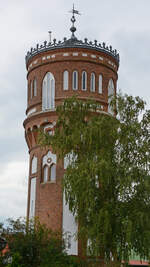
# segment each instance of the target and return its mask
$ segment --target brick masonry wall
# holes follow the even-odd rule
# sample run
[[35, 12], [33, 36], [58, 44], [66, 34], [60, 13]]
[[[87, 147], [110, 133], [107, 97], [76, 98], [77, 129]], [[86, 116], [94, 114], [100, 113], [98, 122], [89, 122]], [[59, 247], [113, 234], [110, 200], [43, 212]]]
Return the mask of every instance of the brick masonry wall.
[[[29, 68], [27, 77], [28, 79], [28, 105], [27, 112], [31, 108], [37, 106], [37, 110], [39, 111], [41, 110], [42, 94], [42, 84], [44, 77], [47, 72], [51, 72], [55, 78], [55, 83], [56, 93], [55, 97], [56, 103], [62, 98], [72, 96], [73, 94], [77, 94], [81, 97], [91, 97], [104, 104], [105, 104], [107, 110], [107, 90], [109, 79], [113, 79], [115, 87], [116, 89], [116, 82], [118, 77], [117, 72], [118, 67], [114, 59], [107, 55], [104, 56], [102, 53], [96, 51], [95, 54], [89, 50], [86, 51], [87, 56], [82, 56], [86, 52], [75, 49], [68, 52], [69, 56], [62, 56], [66, 53], [63, 51], [56, 53], [54, 52], [48, 53], [42, 53], [34, 58], [32, 61], [35, 62], [37, 59], [39, 63], [34, 66], [30, 70]], [[37, 96], [30, 98], [30, 83], [36, 76], [37, 82], [37, 87], [38, 89]], [[78, 80], [78, 90], [76, 91], [72, 90], [72, 71], [77, 70], [79, 75]], [[63, 73], [65, 70], [69, 70], [69, 90], [65, 91], [63, 89]], [[81, 79], [82, 71], [87, 71], [87, 91], [81, 91]], [[90, 92], [90, 78], [91, 72], [94, 72], [96, 76], [96, 92]], [[98, 77], [101, 73], [103, 77], [103, 93], [101, 94], [98, 93]], [[46, 54], [48, 55], [51, 54], [51, 56], [55, 55], [55, 57], [47, 60], [42, 61], [42, 58], [46, 58]], [[74, 52], [78, 53], [78, 56], [73, 56]], [[108, 63], [108, 62], [112, 62], [113, 66]], [[96, 58], [91, 58], [91, 56], [96, 56]], [[99, 60], [99, 58], [103, 58], [103, 61]]]

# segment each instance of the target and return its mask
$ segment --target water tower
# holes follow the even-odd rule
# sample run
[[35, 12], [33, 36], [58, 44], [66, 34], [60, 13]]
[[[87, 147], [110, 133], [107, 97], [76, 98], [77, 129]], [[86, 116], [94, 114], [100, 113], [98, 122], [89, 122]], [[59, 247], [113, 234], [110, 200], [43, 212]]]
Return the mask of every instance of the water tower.
[[30, 218], [37, 216], [41, 222], [54, 230], [58, 230], [68, 232], [68, 253], [74, 255], [80, 255], [80, 243], [74, 238], [74, 234], [77, 230], [77, 225], [65, 202], [62, 191], [62, 179], [66, 166], [66, 162], [60, 161], [58, 163], [57, 155], [53, 153], [51, 147], [43, 149], [38, 145], [37, 138], [38, 129], [43, 129], [50, 134], [54, 133], [57, 119], [56, 108], [59, 105], [67, 98], [72, 96], [78, 93], [78, 98], [84, 101], [91, 98], [101, 105], [104, 112], [113, 113], [109, 104], [110, 100], [109, 95], [116, 94], [117, 81], [118, 77], [117, 73], [119, 65], [119, 56], [116, 50], [113, 50], [111, 46], [106, 46], [105, 42], [99, 43], [96, 39], [93, 43], [87, 39], [81, 40], [77, 39], [75, 34], [76, 30], [75, 25], [75, 15], [80, 13], [73, 7], [71, 20], [72, 24], [70, 29], [71, 35], [70, 39], [64, 38], [64, 41], [49, 40], [49, 42], [45, 41], [42, 45], [37, 44], [37, 46], [29, 51], [26, 56], [27, 80], [27, 93], [28, 97], [26, 115], [26, 119], [24, 120], [25, 136], [29, 151], [29, 172], [28, 195], [28, 201], [27, 216]]

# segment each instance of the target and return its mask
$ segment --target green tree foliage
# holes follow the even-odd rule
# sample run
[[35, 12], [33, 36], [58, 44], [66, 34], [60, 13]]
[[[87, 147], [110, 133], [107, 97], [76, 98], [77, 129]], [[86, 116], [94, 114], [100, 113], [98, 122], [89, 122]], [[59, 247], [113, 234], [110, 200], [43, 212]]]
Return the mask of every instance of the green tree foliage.
[[104, 257], [106, 261], [112, 265], [115, 262], [128, 261], [132, 249], [142, 258], [150, 257], [150, 110], [145, 110], [145, 102], [138, 97], [126, 96], [119, 95], [113, 100], [117, 109], [117, 116], [116, 118], [103, 112], [96, 103], [91, 102], [84, 102], [74, 98], [65, 100], [64, 104], [57, 108], [58, 119], [54, 136], [50, 136], [47, 134], [41, 134], [39, 141], [42, 145], [52, 146], [53, 150], [62, 158], [67, 157], [69, 164], [65, 172], [63, 182], [66, 199], [70, 208], [80, 225], [79, 232], [79, 237], [85, 240], [89, 240], [89, 252], [93, 255]]
[[0, 232], [2, 237], [3, 235], [6, 239], [8, 244], [9, 250], [6, 254], [0, 257], [0, 266], [15, 267], [55, 267], [78, 267], [83, 266], [75, 258], [71, 257], [66, 254], [64, 245], [61, 234], [56, 232], [53, 232], [44, 225], [42, 225], [37, 221], [31, 221], [27, 224], [25, 220], [18, 219], [16, 220], [10, 220], [10, 218], [7, 226], [1, 226]]

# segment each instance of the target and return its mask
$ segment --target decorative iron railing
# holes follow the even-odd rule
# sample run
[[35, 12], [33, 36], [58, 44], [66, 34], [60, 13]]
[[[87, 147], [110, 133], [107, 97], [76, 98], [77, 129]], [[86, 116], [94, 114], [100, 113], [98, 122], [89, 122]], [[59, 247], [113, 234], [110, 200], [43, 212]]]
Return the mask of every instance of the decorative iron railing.
[[52, 50], [64, 48], [87, 48], [93, 50], [99, 51], [107, 54], [113, 57], [117, 62], [119, 65], [119, 54], [116, 49], [114, 50], [113, 51], [112, 46], [106, 46], [106, 43], [103, 42], [102, 44], [97, 42], [97, 40], [93, 41], [95, 42], [90, 41], [89, 42], [87, 38], [84, 39], [84, 41], [76, 39], [70, 39], [64, 38], [64, 40], [63, 41], [59, 41], [57, 42], [55, 38], [53, 41], [54, 42], [50, 42], [44, 41], [44, 43], [40, 45], [38, 44], [37, 43], [36, 48], [31, 48], [31, 50], [27, 52], [26, 59], [26, 65], [30, 59], [34, 56], [42, 52], [50, 51]]

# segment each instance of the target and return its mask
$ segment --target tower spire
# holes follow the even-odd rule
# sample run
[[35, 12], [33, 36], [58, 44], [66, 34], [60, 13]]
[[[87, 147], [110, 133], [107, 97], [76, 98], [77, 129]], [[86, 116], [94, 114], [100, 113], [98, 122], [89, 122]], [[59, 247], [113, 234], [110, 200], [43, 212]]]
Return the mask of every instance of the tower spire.
[[74, 5], [73, 3], [73, 9], [69, 12], [72, 13], [72, 19], [71, 17], [72, 27], [70, 29], [71, 33], [72, 31], [71, 39], [78, 39], [74, 36], [76, 35], [74, 34], [76, 30], [76, 26], [75, 28], [74, 24], [76, 20], [75, 18], [75, 14], [80, 15], [82, 15], [78, 12], [80, 11], [75, 10]]

